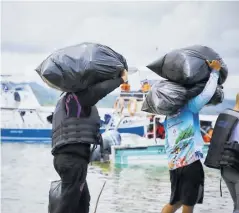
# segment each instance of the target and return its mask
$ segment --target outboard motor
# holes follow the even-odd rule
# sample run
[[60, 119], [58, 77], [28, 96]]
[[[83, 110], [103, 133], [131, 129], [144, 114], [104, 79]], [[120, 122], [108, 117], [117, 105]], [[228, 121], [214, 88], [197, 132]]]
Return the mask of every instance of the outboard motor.
[[[121, 145], [121, 136], [119, 132], [115, 130], [108, 130], [110, 131], [106, 131], [102, 134], [103, 144], [103, 153], [104, 161], [105, 161], [109, 160], [109, 156], [111, 153], [111, 146], [120, 145]], [[100, 161], [101, 159], [101, 151], [100, 146], [96, 146], [98, 147], [93, 151], [91, 159], [93, 161]]]

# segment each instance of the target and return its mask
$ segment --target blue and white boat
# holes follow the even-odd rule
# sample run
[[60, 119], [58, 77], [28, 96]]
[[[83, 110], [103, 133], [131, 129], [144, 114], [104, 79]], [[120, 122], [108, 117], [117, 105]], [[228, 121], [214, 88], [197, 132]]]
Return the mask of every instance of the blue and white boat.
[[[1, 78], [1, 142], [12, 142], [35, 143], [51, 143], [51, 124], [48, 123], [46, 117], [50, 115], [54, 110], [54, 106], [50, 107], [42, 107], [39, 103], [31, 87], [27, 83], [17, 82], [12, 75], [2, 75]], [[113, 120], [112, 117], [114, 110], [112, 107], [117, 96], [107, 96], [105, 99], [101, 100], [98, 104], [99, 113], [101, 118], [101, 134], [107, 129], [115, 128], [115, 125], [119, 123], [117, 119], [121, 120], [118, 130], [121, 133], [129, 133], [143, 136], [144, 134], [145, 117], [135, 116], [128, 116], [120, 117], [115, 115]], [[128, 110], [124, 109], [124, 114]]]
[[[1, 142], [11, 142], [34, 143], [51, 143], [51, 124], [48, 123], [46, 117], [50, 115], [54, 110], [54, 106], [50, 107], [42, 107], [39, 103], [31, 87], [27, 83], [17, 82], [16, 81], [13, 76], [9, 76], [3, 75], [1, 79]], [[150, 122], [146, 113], [140, 112], [141, 105], [146, 95], [139, 92], [131, 92], [129, 93], [120, 93], [126, 104], [128, 100], [132, 98], [137, 100], [137, 113], [133, 116], [130, 115], [127, 107], [124, 107], [121, 117], [114, 113], [113, 106], [119, 95], [109, 95], [99, 102], [97, 105], [101, 119], [101, 133], [103, 133], [106, 129], [117, 128], [120, 133], [127, 133], [142, 136], [147, 136], [147, 127]], [[229, 107], [233, 107], [235, 101], [225, 99], [224, 102], [216, 107], [209, 107], [202, 111], [201, 117], [201, 121], [208, 121], [212, 127], [218, 113], [224, 109]], [[236, 85], [227, 93], [235, 95], [239, 90]], [[160, 116], [163, 120], [163, 116]], [[147, 144], [151, 144], [148, 141]]]
[[[121, 116], [114, 112], [113, 106], [115, 101], [119, 96], [109, 95], [102, 100], [97, 104], [101, 118], [101, 133], [108, 129], [117, 128], [120, 133], [127, 133], [125, 134], [121, 134], [124, 142], [119, 146], [112, 146], [112, 153], [110, 157], [112, 164], [122, 166], [150, 164], [167, 165], [167, 161], [164, 148], [164, 140], [157, 138], [154, 131], [153, 138], [149, 139], [147, 138], [148, 134], [147, 129], [150, 123], [147, 113], [140, 112], [141, 104], [146, 94], [136, 92], [133, 92], [125, 94], [120, 94], [126, 103], [131, 98], [138, 100], [137, 105], [137, 112], [133, 117], [129, 113], [127, 107], [124, 107]], [[28, 84], [23, 84], [21, 83], [12, 85], [12, 76], [3, 76], [1, 83], [1, 142], [39, 143], [51, 143], [51, 125], [47, 122], [46, 117], [53, 113], [54, 107], [42, 107], [39, 103], [31, 88]], [[239, 89], [237, 85], [230, 85], [231, 87], [226, 93], [224, 102], [214, 107], [207, 107], [201, 112], [200, 119], [203, 122], [212, 129], [218, 114], [226, 108], [232, 108], [235, 103], [234, 98]], [[155, 120], [157, 117], [163, 120], [165, 116], [155, 116], [153, 123], [155, 128]], [[204, 149], [205, 157], [208, 149], [208, 144], [205, 144]]]

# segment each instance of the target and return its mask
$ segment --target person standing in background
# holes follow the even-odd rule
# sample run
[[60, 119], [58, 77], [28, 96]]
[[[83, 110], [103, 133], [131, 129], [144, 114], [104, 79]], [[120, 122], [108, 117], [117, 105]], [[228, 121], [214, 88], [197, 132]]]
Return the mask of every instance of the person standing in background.
[[[239, 170], [238, 170], [229, 166], [228, 167], [224, 167], [222, 170], [222, 176], [227, 186], [232, 198], [234, 205], [234, 209], [233, 213], [239, 213]], [[238, 149], [239, 147], [239, 123], [238, 121], [230, 137], [230, 140], [228, 141], [236, 141], [238, 145]], [[236, 103], [234, 107], [234, 111], [236, 111], [239, 115], [239, 92], [236, 97]], [[237, 158], [236, 159], [238, 162], [238, 169], [239, 169], [239, 148], [236, 156]], [[227, 153], [225, 153], [223, 160], [227, 161]], [[229, 153], [229, 159], [231, 155]]]
[[227, 109], [220, 113], [216, 121], [213, 132], [210, 145], [209, 147], [207, 156], [204, 163], [207, 167], [221, 170], [221, 175], [224, 180], [231, 195], [234, 204], [233, 213], [239, 213], [239, 92], [236, 97], [236, 103], [233, 109]]

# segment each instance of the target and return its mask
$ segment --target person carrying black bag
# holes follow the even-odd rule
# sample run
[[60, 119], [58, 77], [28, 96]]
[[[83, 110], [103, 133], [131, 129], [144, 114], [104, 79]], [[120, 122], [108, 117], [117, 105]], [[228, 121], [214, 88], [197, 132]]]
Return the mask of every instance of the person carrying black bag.
[[100, 131], [100, 118], [95, 104], [104, 97], [125, 82], [127, 82], [128, 77], [126, 69], [119, 78], [104, 81], [87, 88], [86, 90], [80, 92], [70, 93], [66, 93], [58, 102], [53, 114], [52, 123], [52, 154], [54, 157], [54, 167], [61, 179], [61, 193], [60, 200], [55, 209], [50, 210], [50, 213], [89, 213], [90, 199], [90, 195], [86, 179], [87, 175], [88, 163], [90, 162], [91, 152], [91, 144], [100, 145], [102, 142]]

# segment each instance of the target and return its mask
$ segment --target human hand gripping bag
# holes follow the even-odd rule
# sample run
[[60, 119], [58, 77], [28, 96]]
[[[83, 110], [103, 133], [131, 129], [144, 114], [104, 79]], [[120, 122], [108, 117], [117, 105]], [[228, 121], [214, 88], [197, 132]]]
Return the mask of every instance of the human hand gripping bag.
[[220, 86], [224, 83], [228, 75], [228, 69], [226, 65], [220, 55], [211, 48], [206, 46], [198, 45], [189, 46], [184, 48], [178, 49], [173, 50], [162, 57], [146, 66], [152, 71], [164, 78], [178, 83], [182, 85], [193, 85], [203, 81], [207, 81], [210, 76], [211, 70], [205, 60], [219, 60], [222, 66], [220, 72], [220, 77], [218, 83]]
[[47, 85], [51, 87], [59, 90], [65, 92], [73, 92], [85, 90], [86, 88], [99, 82], [112, 79], [119, 77], [124, 69], [128, 70], [127, 61], [123, 56], [107, 46], [95, 43], [84, 42], [80, 44], [63, 48], [54, 52], [45, 59], [36, 69], [36, 71]]

